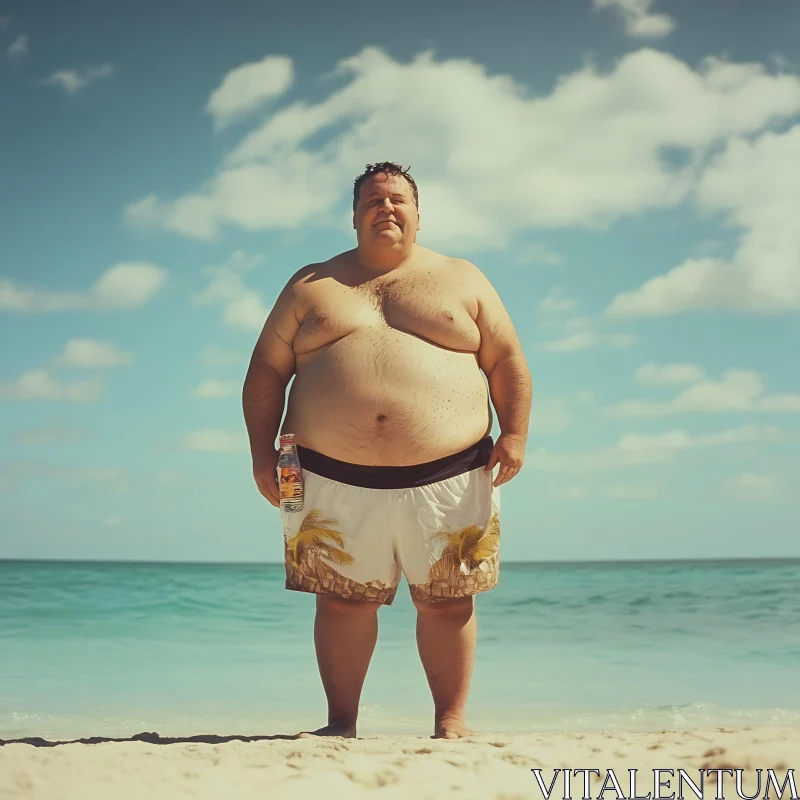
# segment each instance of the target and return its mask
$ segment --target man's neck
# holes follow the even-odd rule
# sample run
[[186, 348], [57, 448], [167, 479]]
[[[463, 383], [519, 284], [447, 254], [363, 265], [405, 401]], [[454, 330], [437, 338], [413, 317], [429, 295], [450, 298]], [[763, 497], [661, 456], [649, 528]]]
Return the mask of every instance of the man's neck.
[[384, 273], [402, 267], [413, 259], [415, 246], [412, 242], [411, 248], [407, 250], [400, 250], [392, 248], [376, 248], [368, 250], [367, 248], [357, 247], [354, 254], [357, 263], [365, 269], [379, 273]]

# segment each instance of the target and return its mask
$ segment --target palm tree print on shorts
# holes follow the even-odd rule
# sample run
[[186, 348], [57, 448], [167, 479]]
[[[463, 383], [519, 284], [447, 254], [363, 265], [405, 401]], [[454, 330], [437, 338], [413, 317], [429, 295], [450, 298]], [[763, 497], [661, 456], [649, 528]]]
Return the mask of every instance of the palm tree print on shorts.
[[344, 550], [344, 536], [333, 527], [339, 525], [337, 520], [324, 517], [319, 509], [311, 509], [305, 516], [297, 533], [289, 539], [285, 539], [286, 589], [323, 594], [333, 594], [344, 598], [370, 600], [390, 605], [397, 589], [379, 581], [370, 581], [364, 584], [346, 578], [330, 565], [345, 566], [354, 563], [355, 558]]
[[428, 583], [410, 585], [413, 599], [429, 602], [467, 596], [493, 588], [497, 583], [499, 572], [499, 550], [500, 532], [499, 515], [495, 512], [484, 529], [477, 525], [467, 526], [455, 531], [439, 531], [435, 538], [445, 542], [440, 558], [432, 566], [429, 572]]

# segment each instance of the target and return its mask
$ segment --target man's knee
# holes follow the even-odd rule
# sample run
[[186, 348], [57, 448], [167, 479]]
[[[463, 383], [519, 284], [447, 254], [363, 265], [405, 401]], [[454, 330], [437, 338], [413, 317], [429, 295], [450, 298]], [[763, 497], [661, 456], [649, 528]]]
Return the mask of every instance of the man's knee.
[[415, 606], [420, 613], [431, 617], [447, 619], [467, 621], [472, 614], [474, 609], [474, 596], [465, 596], [467, 597], [454, 598], [432, 602], [428, 602], [414, 598], [413, 601]]
[[381, 604], [373, 601], [360, 600], [343, 598], [335, 595], [327, 595], [320, 594], [316, 595], [317, 610], [326, 613], [341, 615], [367, 615], [376, 612]]

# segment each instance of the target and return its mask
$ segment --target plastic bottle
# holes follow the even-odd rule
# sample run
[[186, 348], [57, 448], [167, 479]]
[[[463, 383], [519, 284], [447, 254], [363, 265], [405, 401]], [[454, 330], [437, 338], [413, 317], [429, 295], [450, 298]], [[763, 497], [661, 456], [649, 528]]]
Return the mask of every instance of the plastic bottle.
[[303, 484], [302, 471], [296, 446], [294, 434], [281, 434], [280, 439], [280, 449], [277, 467], [281, 511], [296, 512], [303, 509]]

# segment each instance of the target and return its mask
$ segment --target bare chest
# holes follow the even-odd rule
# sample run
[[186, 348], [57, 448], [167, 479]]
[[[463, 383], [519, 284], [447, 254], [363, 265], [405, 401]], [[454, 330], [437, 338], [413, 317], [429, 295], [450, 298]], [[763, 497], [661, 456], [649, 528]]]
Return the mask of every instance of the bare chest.
[[454, 275], [419, 272], [410, 275], [387, 276], [350, 287], [333, 281], [326, 281], [315, 290], [296, 336], [294, 348], [297, 355], [309, 353], [356, 334], [380, 338], [387, 327], [424, 340], [434, 346], [464, 352], [477, 352], [480, 345], [480, 335], [474, 319], [468, 290], [457, 282]]

